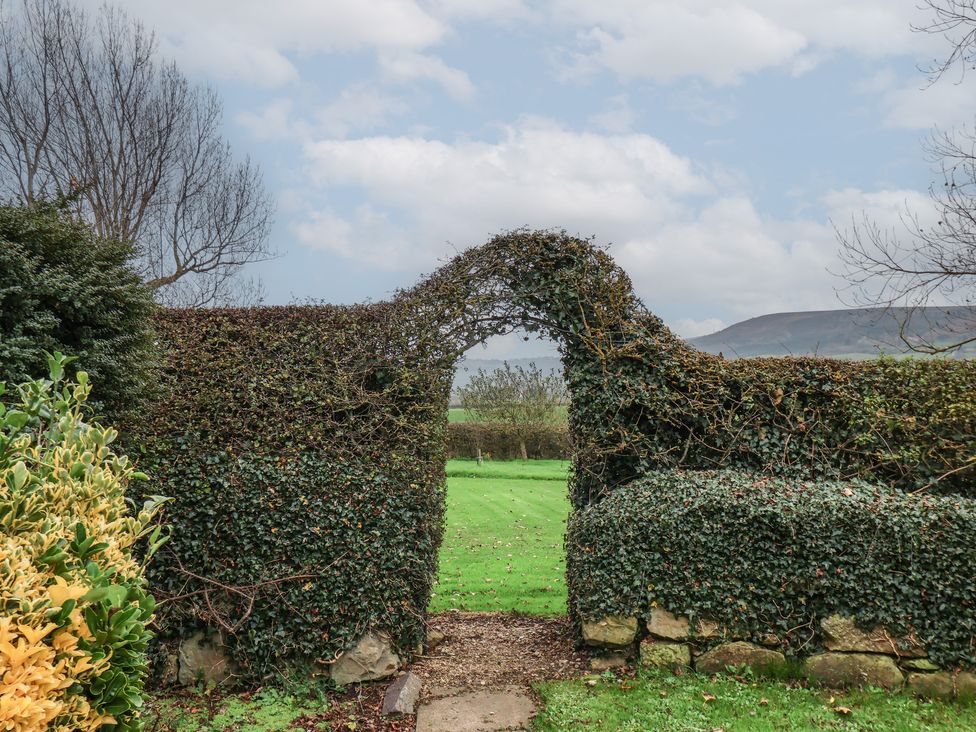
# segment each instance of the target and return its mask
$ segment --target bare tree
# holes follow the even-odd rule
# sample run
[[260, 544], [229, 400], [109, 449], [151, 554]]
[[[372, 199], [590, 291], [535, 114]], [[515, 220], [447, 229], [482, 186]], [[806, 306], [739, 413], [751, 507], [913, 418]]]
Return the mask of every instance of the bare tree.
[[132, 244], [134, 253], [133, 265], [164, 303], [188, 305], [221, 304], [233, 299], [238, 289], [236, 277], [243, 266], [272, 256], [267, 244], [272, 208], [260, 171], [250, 160], [237, 161], [221, 135], [222, 105], [212, 89], [192, 85], [174, 63], [160, 61], [155, 35], [120, 10], [106, 5], [93, 16], [64, 0], [24, 0], [15, 8], [3, 5], [0, 26], [0, 191], [27, 202], [43, 199], [70, 200], [99, 234]]
[[[949, 352], [976, 341], [976, 129], [964, 127], [951, 131], [934, 131], [924, 150], [941, 173], [940, 185], [930, 186], [929, 194], [939, 218], [934, 225], [926, 225], [915, 211], [905, 210], [899, 230], [886, 230], [866, 216], [838, 234], [845, 277], [851, 288], [853, 304], [906, 308], [899, 314], [901, 339], [911, 350], [929, 353]], [[925, 69], [931, 84], [937, 82], [951, 69], [958, 66], [962, 75], [976, 64], [976, 0], [924, 0], [924, 6], [932, 12], [930, 23], [912, 28], [916, 31], [943, 35], [950, 44], [950, 54]], [[932, 302], [957, 306], [943, 309], [924, 307]], [[938, 338], [924, 337], [923, 332], [940, 334]]]
[[480, 369], [472, 377], [469, 383], [458, 390], [461, 404], [474, 421], [504, 425], [519, 442], [521, 459], [528, 460], [526, 438], [559, 421], [558, 407], [566, 402], [567, 394], [563, 380], [558, 374], [544, 372], [533, 364], [526, 368], [519, 366], [512, 367], [507, 361], [503, 366], [490, 372]]

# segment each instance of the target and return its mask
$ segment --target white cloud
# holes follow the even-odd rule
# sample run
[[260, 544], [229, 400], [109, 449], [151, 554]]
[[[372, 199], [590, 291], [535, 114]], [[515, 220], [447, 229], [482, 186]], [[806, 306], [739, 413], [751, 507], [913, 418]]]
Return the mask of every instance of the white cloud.
[[[419, 51], [439, 42], [449, 33], [449, 27], [413, 0], [290, 0], [284, 5], [263, 0], [169, 0], [163, 4], [155, 0], [127, 0], [124, 9], [158, 31], [165, 54], [179, 59], [180, 65], [214, 76], [239, 79], [269, 87], [281, 86], [298, 80], [298, 71], [289, 56], [362, 50], [395, 51]], [[82, 0], [82, 4], [94, 9], [102, 5], [102, 0]]]
[[976, 97], [976, 75], [970, 73], [958, 81], [948, 76], [929, 86], [919, 75], [900, 85], [893, 84], [882, 93], [881, 102], [885, 112], [885, 125], [895, 128], [925, 130], [936, 126], [949, 127], [961, 124], [972, 124], [974, 117], [973, 101]]
[[428, 0], [427, 5], [437, 17], [470, 21], [489, 21], [507, 23], [538, 18], [538, 14], [523, 0]]
[[400, 98], [366, 85], [355, 85], [343, 90], [333, 102], [310, 111], [303, 117], [296, 112], [294, 102], [288, 98], [276, 99], [258, 111], [242, 111], [235, 116], [235, 121], [249, 131], [256, 139], [287, 139], [306, 140], [320, 136], [343, 138], [354, 132], [367, 132], [383, 127], [398, 115], [405, 113], [409, 106]]
[[605, 68], [625, 78], [647, 78], [666, 83], [689, 77], [700, 78], [717, 85], [736, 83], [745, 75], [769, 68], [783, 68], [799, 75], [813, 68], [833, 52], [844, 51], [872, 58], [902, 54], [916, 55], [936, 47], [937, 38], [911, 32], [910, 24], [925, 21], [913, 0], [741, 0], [601, 0], [552, 0], [553, 19], [579, 29], [580, 51], [573, 56], [571, 67], [576, 73]]
[[[429, 268], [456, 248], [481, 243], [497, 232], [522, 226], [565, 228], [572, 233], [596, 234], [601, 242], [613, 242], [612, 253], [633, 278], [638, 291], [652, 310], [692, 309], [738, 319], [769, 312], [837, 307], [837, 280], [827, 269], [836, 265], [837, 240], [830, 218], [840, 225], [863, 211], [883, 225], [895, 224], [906, 204], [917, 208], [927, 201], [923, 194], [906, 190], [867, 192], [850, 189], [829, 192], [806, 218], [782, 220], [762, 215], [739, 190], [735, 176], [710, 175], [657, 140], [644, 134], [601, 134], [571, 131], [548, 120], [529, 118], [504, 128], [496, 141], [461, 139], [451, 142], [415, 137], [371, 137], [347, 140], [322, 140], [305, 146], [311, 176], [323, 195], [333, 187], [360, 189], [372, 207], [351, 212], [312, 212], [298, 231], [301, 240], [363, 262], [415, 272]], [[684, 336], [711, 332], [723, 325], [717, 318], [683, 319], [674, 324]]]
[[690, 318], [682, 318], [673, 322], [671, 326], [675, 333], [684, 338], [693, 338], [699, 336], [712, 334], [725, 328], [726, 324], [721, 319], [715, 318], [709, 318], [698, 320]]
[[588, 122], [597, 128], [613, 134], [620, 134], [630, 132], [637, 119], [637, 116], [630, 104], [628, 97], [622, 94], [613, 96], [605, 101], [603, 110], [590, 116]]
[[[370, 200], [412, 219], [416, 240], [466, 243], [484, 238], [498, 230], [522, 226], [547, 227], [562, 226], [585, 233], [594, 232], [611, 237], [676, 216], [685, 205], [679, 198], [710, 193], [713, 187], [688, 160], [671, 152], [664, 144], [646, 134], [602, 135], [569, 131], [547, 120], [527, 119], [503, 129], [499, 141], [487, 142], [464, 139], [451, 143], [415, 137], [375, 137], [351, 140], [325, 140], [305, 146], [312, 178], [319, 186], [352, 186], [362, 188]], [[362, 257], [373, 259], [372, 244], [364, 238], [356, 251]], [[428, 250], [422, 249], [418, 261], [426, 266]]]
[[[391, 224], [386, 214], [367, 204], [357, 207], [350, 218], [344, 218], [330, 209], [310, 212], [303, 220], [293, 224], [291, 228], [298, 241], [307, 247], [329, 251], [342, 257], [365, 262], [380, 269], [391, 271], [411, 265], [414, 252], [410, 242], [405, 240], [403, 232]], [[365, 257], [361, 249], [364, 240], [369, 242], [369, 250]]]
[[261, 140], [280, 139], [289, 137], [294, 133], [293, 102], [289, 99], [277, 99], [258, 111], [241, 111], [235, 117], [235, 121], [250, 132], [254, 137]]
[[387, 78], [403, 83], [421, 80], [427, 80], [435, 82], [456, 99], [463, 100], [471, 98], [475, 92], [475, 87], [465, 72], [451, 67], [439, 58], [414, 52], [399, 52], [381, 55], [379, 60], [381, 69]]
[[408, 108], [406, 103], [401, 99], [365, 85], [358, 85], [344, 90], [335, 101], [316, 111], [314, 115], [317, 131], [329, 136], [344, 137], [353, 132], [362, 132], [369, 131], [382, 127], [397, 116], [406, 112]]

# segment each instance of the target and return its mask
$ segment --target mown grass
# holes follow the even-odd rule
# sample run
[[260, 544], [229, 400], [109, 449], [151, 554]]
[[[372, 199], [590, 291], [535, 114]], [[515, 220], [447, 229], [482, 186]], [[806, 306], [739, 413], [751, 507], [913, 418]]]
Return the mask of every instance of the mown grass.
[[440, 554], [440, 572], [429, 609], [434, 612], [456, 609], [476, 611], [516, 611], [541, 615], [558, 615], [566, 612], [565, 563], [563, 540], [569, 507], [566, 482], [569, 466], [568, 461], [487, 461], [480, 467], [475, 460], [450, 460], [447, 466], [448, 480], [446, 530]]
[[976, 729], [976, 706], [921, 702], [908, 694], [893, 694], [880, 690], [858, 690], [845, 692], [805, 688], [774, 682], [742, 682], [726, 677], [711, 677], [689, 674], [680, 677], [665, 673], [648, 673], [633, 679], [618, 679], [609, 674], [598, 679], [544, 682], [535, 686], [544, 704], [533, 728], [539, 732], [620, 732], [714, 730], [751, 732], [841, 730], [861, 732], [951, 732]]

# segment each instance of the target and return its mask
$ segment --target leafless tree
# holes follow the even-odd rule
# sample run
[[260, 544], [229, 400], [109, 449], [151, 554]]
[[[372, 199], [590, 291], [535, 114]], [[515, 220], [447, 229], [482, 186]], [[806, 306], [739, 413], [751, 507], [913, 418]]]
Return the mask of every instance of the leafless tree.
[[[905, 210], [899, 230], [884, 229], [866, 216], [838, 234], [845, 277], [850, 286], [853, 304], [887, 307], [905, 306], [899, 317], [901, 340], [912, 350], [929, 353], [949, 352], [976, 341], [976, 128], [964, 127], [950, 131], [935, 130], [924, 150], [941, 174], [940, 184], [930, 186], [929, 194], [939, 218], [934, 225], [926, 225], [915, 211]], [[956, 66], [963, 75], [976, 64], [976, 0], [924, 0], [923, 7], [931, 12], [929, 23], [913, 27], [915, 31], [943, 35], [951, 47], [948, 55], [925, 69], [931, 84], [937, 82]], [[955, 306], [942, 308], [924, 307], [933, 303]]]
[[558, 407], [566, 402], [567, 394], [563, 379], [557, 374], [544, 372], [532, 363], [526, 368], [519, 366], [512, 367], [506, 360], [503, 366], [492, 371], [479, 370], [472, 377], [469, 383], [458, 390], [462, 406], [474, 421], [504, 425], [519, 442], [520, 453], [523, 460], [527, 460], [526, 437], [542, 430], [558, 421]]
[[160, 60], [155, 35], [120, 10], [106, 5], [93, 16], [64, 0], [24, 0], [16, 6], [2, 5], [0, 18], [0, 192], [27, 202], [43, 199], [69, 200], [100, 234], [133, 244], [133, 264], [164, 303], [183, 305], [224, 304], [240, 293], [237, 277], [243, 266], [272, 256], [267, 244], [272, 208], [259, 168], [249, 160], [237, 161], [221, 135], [222, 105], [212, 89], [191, 84], [174, 63]]

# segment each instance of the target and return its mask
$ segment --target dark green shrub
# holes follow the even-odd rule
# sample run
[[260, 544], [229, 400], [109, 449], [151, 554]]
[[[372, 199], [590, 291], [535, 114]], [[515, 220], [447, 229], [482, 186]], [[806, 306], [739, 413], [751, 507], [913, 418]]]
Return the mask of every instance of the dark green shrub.
[[947, 667], [976, 665], [976, 500], [956, 497], [912, 497], [858, 481], [838, 482], [759, 477], [738, 471], [664, 471], [651, 473], [570, 517], [567, 535], [569, 597], [578, 616], [595, 619], [606, 615], [647, 616], [653, 604], [684, 615], [717, 621], [737, 637], [761, 641], [768, 632], [781, 637], [786, 651], [813, 653], [820, 636], [820, 620], [833, 614], [852, 616], [869, 628], [880, 623], [894, 632], [914, 631], [930, 650], [931, 659]]
[[152, 338], [149, 321], [153, 308], [151, 293], [126, 265], [130, 252], [126, 245], [97, 237], [88, 226], [51, 206], [42, 204], [24, 207], [0, 206], [0, 379], [16, 384], [47, 368], [45, 352], [61, 351], [78, 357], [73, 367], [88, 371], [95, 386], [93, 405], [114, 412], [133, 405], [144, 394], [152, 364]]

